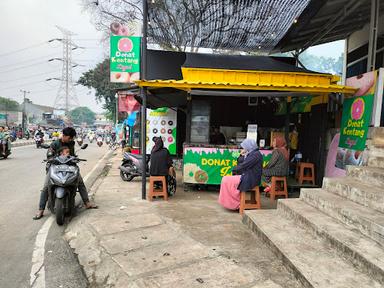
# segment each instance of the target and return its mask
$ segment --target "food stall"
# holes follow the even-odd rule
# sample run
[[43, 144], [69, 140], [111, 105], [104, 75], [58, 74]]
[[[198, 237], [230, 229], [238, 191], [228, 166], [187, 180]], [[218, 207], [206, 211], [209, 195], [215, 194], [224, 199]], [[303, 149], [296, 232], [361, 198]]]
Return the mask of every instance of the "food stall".
[[[282, 132], [288, 138], [290, 119], [299, 117], [290, 115], [290, 109], [286, 109], [285, 115], [276, 116], [278, 102], [290, 103], [293, 99], [311, 96], [319, 102], [321, 109], [315, 109], [317, 127], [313, 130], [309, 114], [306, 128], [319, 141], [324, 141], [325, 128], [322, 123], [327, 121], [322, 118], [327, 108], [328, 94], [333, 93], [353, 94], [356, 89], [336, 84], [340, 78], [329, 74], [323, 74], [296, 67], [290, 57], [237, 56], [168, 52], [164, 53], [158, 51], [149, 53], [149, 61], [154, 70], [162, 68], [166, 70], [163, 77], [161, 73], [152, 73], [149, 66], [149, 79], [137, 81], [138, 86], [147, 88], [149, 105], [160, 107], [173, 107], [178, 109], [178, 121], [177, 154], [183, 157], [183, 183], [219, 185], [222, 177], [231, 174], [232, 169], [237, 163], [241, 140], [245, 138], [251, 126], [256, 135], [258, 146], [270, 146], [272, 132]], [[216, 127], [224, 135], [225, 143], [211, 143], [212, 127]], [[267, 147], [261, 148], [265, 164], [272, 153]], [[183, 121], [179, 120], [181, 110], [185, 117]], [[324, 144], [317, 144], [324, 149]], [[308, 133], [304, 136], [309, 139]], [[177, 72], [169, 71], [173, 69]], [[308, 102], [307, 97], [304, 102]]]

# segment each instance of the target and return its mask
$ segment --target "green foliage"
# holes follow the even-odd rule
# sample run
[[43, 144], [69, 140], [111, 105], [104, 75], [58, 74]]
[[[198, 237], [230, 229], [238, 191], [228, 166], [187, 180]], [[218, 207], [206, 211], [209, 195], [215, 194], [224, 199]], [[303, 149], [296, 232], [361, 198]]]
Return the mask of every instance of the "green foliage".
[[86, 123], [89, 125], [91, 125], [94, 123], [95, 119], [95, 113], [87, 107], [79, 107], [74, 109], [69, 112], [69, 115], [74, 124], [81, 124], [85, 122]]
[[115, 119], [115, 114], [116, 98], [115, 100], [116, 89], [125, 87], [124, 84], [116, 83], [111, 83], [110, 78], [109, 59], [105, 59], [100, 63], [93, 69], [86, 72], [81, 76], [78, 82], [82, 85], [88, 88], [92, 88], [96, 91], [95, 95], [98, 102], [104, 102], [103, 106], [109, 113], [106, 114], [108, 119], [111, 120]]
[[20, 106], [18, 102], [13, 100], [7, 99], [9, 98], [0, 97], [0, 110], [9, 111], [18, 111], [20, 110]]

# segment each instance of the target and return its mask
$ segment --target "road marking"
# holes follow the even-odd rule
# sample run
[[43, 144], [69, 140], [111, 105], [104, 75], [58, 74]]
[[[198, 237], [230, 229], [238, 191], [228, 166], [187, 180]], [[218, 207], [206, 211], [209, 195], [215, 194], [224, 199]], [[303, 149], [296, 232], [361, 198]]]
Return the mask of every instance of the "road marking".
[[[30, 276], [30, 287], [37, 288], [46, 288], [45, 281], [45, 269], [44, 265], [45, 245], [46, 240], [51, 226], [55, 219], [52, 214], [44, 223], [37, 234], [36, 238], [33, 252], [32, 257], [32, 266]], [[83, 178], [85, 182], [99, 166], [102, 162], [110, 153], [108, 150], [104, 155], [96, 164], [93, 169]]]
[[32, 259], [32, 266], [30, 276], [30, 286], [32, 287], [45, 288], [45, 275], [44, 262], [45, 244], [48, 233], [51, 226], [54, 220], [54, 217], [49, 217], [45, 222], [39, 231], [36, 238]]

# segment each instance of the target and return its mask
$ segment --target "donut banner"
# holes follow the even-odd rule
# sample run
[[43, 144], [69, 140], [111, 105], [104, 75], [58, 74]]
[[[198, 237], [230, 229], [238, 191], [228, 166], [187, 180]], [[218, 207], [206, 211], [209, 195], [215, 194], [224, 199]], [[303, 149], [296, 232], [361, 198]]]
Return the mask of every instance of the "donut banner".
[[336, 157], [335, 167], [342, 169], [346, 169], [346, 165], [363, 165], [363, 152], [365, 149], [369, 126], [371, 122], [372, 113], [375, 97], [376, 71], [372, 71], [361, 75], [349, 78], [346, 81], [346, 85], [359, 88], [353, 97], [344, 99], [340, 133], [340, 137], [338, 151]]
[[176, 155], [176, 142], [177, 112], [169, 108], [159, 108], [155, 110], [147, 109], [147, 139], [146, 137], [147, 145], [147, 154], [150, 154], [152, 149], [154, 145], [153, 137], [161, 137], [164, 143], [164, 147], [168, 149], [171, 155]]
[[134, 81], [140, 79], [140, 51], [141, 37], [137, 36], [132, 36], [120, 35], [124, 32], [119, 32], [121, 30], [117, 30], [120, 34], [116, 35], [112, 33], [110, 37], [110, 81], [114, 83], [134, 83]]
[[[232, 175], [232, 168], [237, 165], [237, 160], [240, 155], [240, 149], [227, 148], [223, 147], [199, 147], [185, 146], [183, 153], [183, 179], [184, 183], [197, 184], [205, 184], [220, 185], [221, 181], [224, 176]], [[271, 150], [259, 150], [263, 156], [263, 167], [267, 164], [271, 158], [272, 152]]]

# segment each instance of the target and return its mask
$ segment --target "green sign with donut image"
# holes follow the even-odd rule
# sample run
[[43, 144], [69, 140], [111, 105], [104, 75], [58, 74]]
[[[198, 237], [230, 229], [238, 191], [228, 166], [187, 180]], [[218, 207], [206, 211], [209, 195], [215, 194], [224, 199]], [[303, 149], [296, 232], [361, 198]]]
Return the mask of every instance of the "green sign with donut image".
[[340, 138], [339, 147], [353, 150], [362, 151], [364, 150], [368, 132], [368, 130], [371, 120], [372, 109], [374, 100], [374, 95], [372, 94], [363, 96], [350, 98], [344, 100], [342, 120], [340, 132]]

